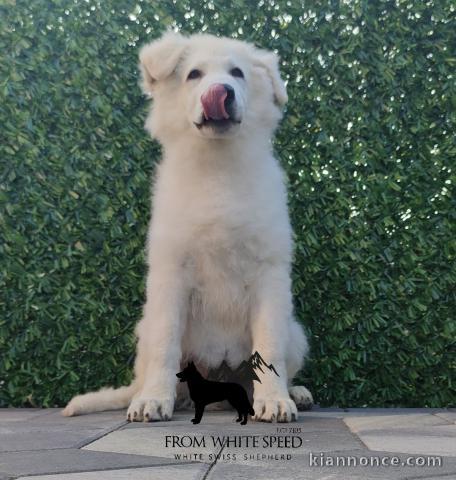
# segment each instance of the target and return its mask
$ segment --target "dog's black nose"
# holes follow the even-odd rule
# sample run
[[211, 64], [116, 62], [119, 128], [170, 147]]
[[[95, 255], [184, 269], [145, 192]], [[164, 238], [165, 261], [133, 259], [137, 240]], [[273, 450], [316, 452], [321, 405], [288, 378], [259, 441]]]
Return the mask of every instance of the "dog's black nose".
[[223, 84], [224, 87], [227, 93], [227, 96], [225, 100], [225, 105], [226, 107], [232, 104], [235, 98], [235, 93], [234, 89], [231, 85], [227, 84]]

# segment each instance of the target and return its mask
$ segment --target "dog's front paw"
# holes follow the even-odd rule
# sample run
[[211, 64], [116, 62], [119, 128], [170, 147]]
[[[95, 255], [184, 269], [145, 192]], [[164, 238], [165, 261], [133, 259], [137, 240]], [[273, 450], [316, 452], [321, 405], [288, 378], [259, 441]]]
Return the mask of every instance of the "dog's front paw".
[[174, 406], [174, 400], [171, 398], [153, 398], [140, 396], [140, 397], [133, 399], [127, 411], [127, 420], [134, 422], [145, 421], [143, 422], [160, 421], [166, 421], [171, 420]]
[[256, 421], [269, 422], [292, 422], [297, 420], [298, 414], [295, 402], [289, 398], [259, 398], [255, 398], [253, 407], [256, 415], [252, 418]]
[[306, 387], [302, 386], [292, 386], [288, 389], [290, 397], [294, 400], [298, 410], [311, 410], [314, 402], [313, 397], [310, 391]]
[[195, 418], [190, 421], [194, 424], [198, 424], [201, 422]]

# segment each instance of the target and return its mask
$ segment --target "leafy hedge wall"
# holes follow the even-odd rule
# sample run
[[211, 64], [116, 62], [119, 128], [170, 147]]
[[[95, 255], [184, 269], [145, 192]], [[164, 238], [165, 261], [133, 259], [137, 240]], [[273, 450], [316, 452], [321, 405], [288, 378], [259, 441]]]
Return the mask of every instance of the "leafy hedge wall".
[[0, 405], [63, 405], [73, 394], [108, 384], [119, 385], [129, 381], [134, 351], [133, 329], [144, 298], [144, 244], [149, 211], [149, 180], [160, 151], [143, 130], [146, 105], [137, 84], [137, 47], [175, 26], [188, 33], [204, 31], [243, 38], [280, 52], [290, 98], [285, 119], [277, 136], [276, 149], [289, 175], [290, 207], [296, 237], [294, 288], [297, 315], [310, 333], [313, 353], [302, 375], [322, 405], [357, 406], [454, 406], [456, 312], [455, 229], [455, 57], [456, 33], [454, 1], [379, 1], [218, 1], [34, 0], [30, 2], [5, 0], [0, 8]]

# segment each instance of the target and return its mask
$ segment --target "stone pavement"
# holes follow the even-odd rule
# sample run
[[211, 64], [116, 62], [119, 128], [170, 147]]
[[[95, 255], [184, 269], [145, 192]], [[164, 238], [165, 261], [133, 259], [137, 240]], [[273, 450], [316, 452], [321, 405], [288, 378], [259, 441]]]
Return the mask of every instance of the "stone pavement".
[[178, 480], [253, 479], [386, 480], [407, 479], [456, 480], [456, 409], [330, 409], [316, 408], [310, 412], [300, 412], [298, 423], [284, 424], [249, 423], [245, 427], [236, 423], [234, 412], [206, 412], [200, 425], [191, 424], [192, 412], [177, 412], [171, 422], [129, 424], [125, 422], [125, 411], [106, 412], [71, 418], [61, 417], [59, 409], [0, 409], [0, 479], [61, 480]]

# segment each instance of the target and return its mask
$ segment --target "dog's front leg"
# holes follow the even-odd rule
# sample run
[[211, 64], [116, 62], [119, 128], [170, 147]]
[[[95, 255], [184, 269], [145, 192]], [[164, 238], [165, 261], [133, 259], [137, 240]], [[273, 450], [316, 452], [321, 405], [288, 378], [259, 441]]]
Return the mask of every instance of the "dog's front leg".
[[200, 403], [196, 403], [195, 406], [195, 418], [194, 418], [191, 420], [193, 424], [199, 424], [202, 418], [204, 411], [205, 405]]
[[170, 420], [173, 412], [176, 388], [176, 374], [179, 370], [181, 354], [181, 340], [183, 329], [183, 318], [185, 306], [185, 286], [183, 280], [183, 272], [171, 263], [162, 262], [167, 268], [151, 265], [147, 281], [147, 300], [144, 307], [143, 318], [139, 323], [136, 332], [138, 337], [137, 354], [135, 369], [136, 378], [141, 387], [133, 399], [127, 413], [127, 418], [131, 421], [147, 421]]
[[253, 352], [257, 351], [267, 363], [272, 363], [278, 374], [266, 369], [265, 374], [260, 376], [261, 383], [254, 381], [254, 407], [255, 413], [254, 420], [269, 422], [288, 422], [297, 420], [297, 407], [289, 395], [287, 387], [286, 350], [289, 339], [292, 314], [291, 284], [287, 268], [283, 267], [269, 268], [261, 277], [257, 286], [251, 321], [252, 343]]

